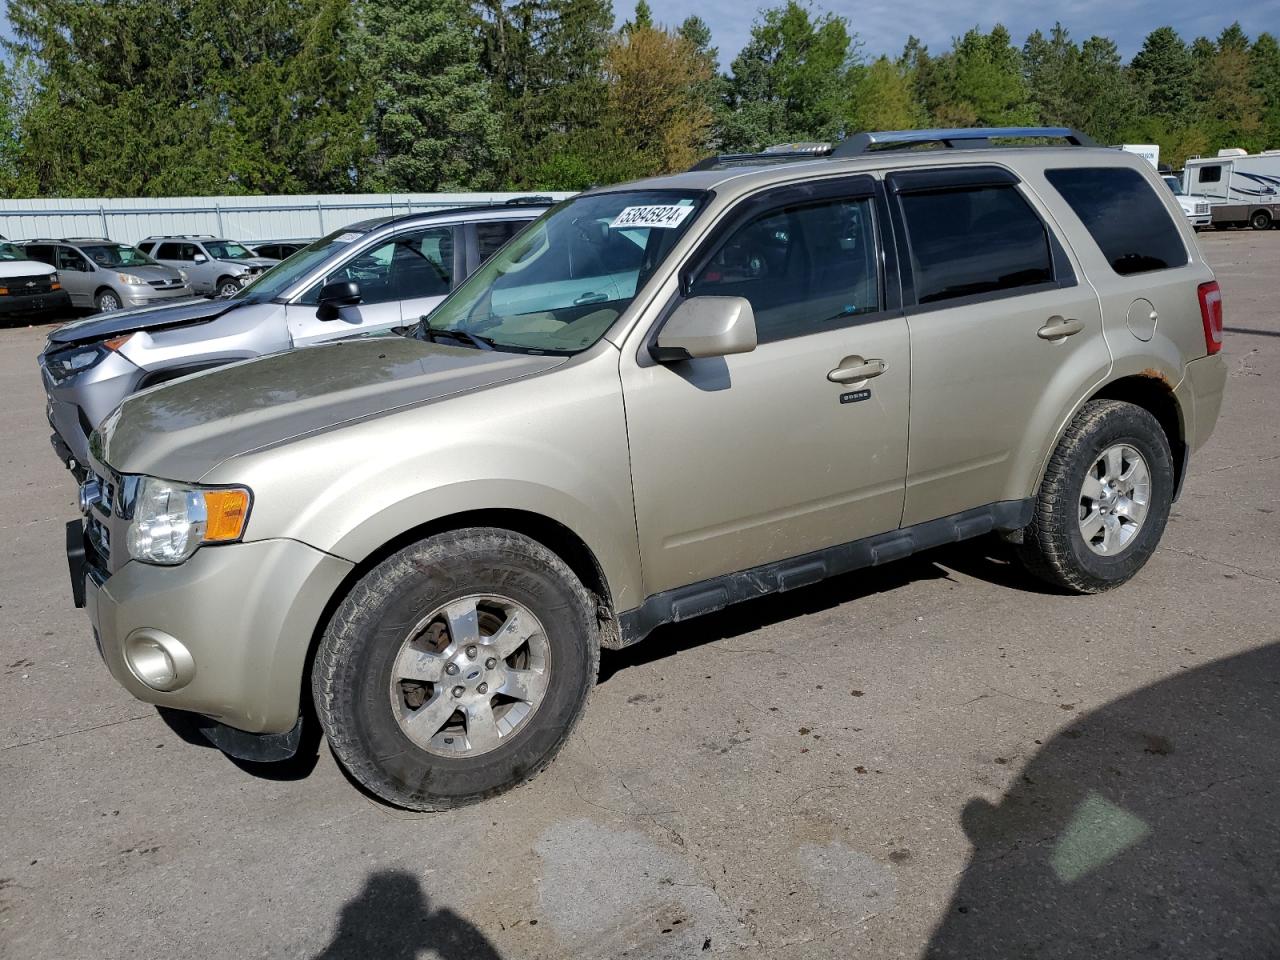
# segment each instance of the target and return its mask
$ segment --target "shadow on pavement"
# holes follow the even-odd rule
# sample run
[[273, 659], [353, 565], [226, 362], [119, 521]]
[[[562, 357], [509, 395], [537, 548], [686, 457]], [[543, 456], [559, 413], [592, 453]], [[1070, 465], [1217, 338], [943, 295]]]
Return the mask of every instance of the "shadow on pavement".
[[257, 762], [239, 759], [223, 752], [200, 731], [201, 718], [188, 712], [157, 706], [157, 711], [163, 722], [187, 744], [219, 752], [226, 761], [259, 779], [278, 781], [292, 781], [306, 779], [318, 764], [322, 733], [319, 723], [310, 710], [304, 717], [304, 726], [296, 754], [287, 760], [271, 762]]
[[499, 953], [479, 929], [447, 908], [433, 911], [416, 877], [404, 870], [388, 870], [371, 873], [360, 893], [342, 908], [338, 928], [330, 944], [311, 960], [414, 960], [425, 955], [447, 960], [501, 960]]
[[929, 958], [1238, 958], [1280, 957], [1280, 644], [1274, 644], [1179, 674], [1124, 697], [1089, 714], [1040, 748], [998, 805], [975, 799], [964, 808], [961, 821], [975, 851], [925, 955]]

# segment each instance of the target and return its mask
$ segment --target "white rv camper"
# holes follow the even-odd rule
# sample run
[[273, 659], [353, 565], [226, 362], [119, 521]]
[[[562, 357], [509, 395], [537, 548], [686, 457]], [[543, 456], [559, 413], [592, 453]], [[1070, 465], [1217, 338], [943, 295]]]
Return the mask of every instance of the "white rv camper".
[[1212, 221], [1215, 226], [1249, 226], [1259, 230], [1267, 229], [1280, 220], [1280, 150], [1269, 150], [1252, 156], [1242, 149], [1223, 149], [1213, 158], [1193, 157], [1186, 162], [1183, 183], [1184, 192], [1193, 197], [1206, 197], [1211, 205]]

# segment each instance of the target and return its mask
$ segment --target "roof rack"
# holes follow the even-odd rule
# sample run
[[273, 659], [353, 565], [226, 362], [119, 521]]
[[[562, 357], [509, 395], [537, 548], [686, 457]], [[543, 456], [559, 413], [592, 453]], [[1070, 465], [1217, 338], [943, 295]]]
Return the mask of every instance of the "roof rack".
[[1020, 139], [1045, 139], [1062, 140], [1071, 146], [1094, 147], [1099, 146], [1092, 138], [1070, 127], [976, 127], [866, 132], [853, 134], [835, 143], [794, 143], [771, 146], [759, 153], [729, 154], [705, 158], [694, 166], [691, 170], [708, 170], [734, 166], [755, 166], [809, 159], [854, 157], [884, 150], [905, 149], [915, 146], [934, 145], [951, 149], [977, 149], [993, 147], [993, 140]]
[[530, 195], [510, 198], [505, 201], [503, 205], [507, 206], [522, 205], [534, 205], [553, 204], [554, 200], [551, 196], [543, 195]]
[[218, 239], [214, 234], [181, 234], [179, 235], [150, 235], [143, 240], [170, 240], [193, 239]]
[[112, 243], [116, 242], [104, 237], [63, 237], [61, 238], [33, 238], [20, 241], [21, 244], [36, 243], [64, 243], [71, 244], [92, 242], [97, 243], [101, 242]]

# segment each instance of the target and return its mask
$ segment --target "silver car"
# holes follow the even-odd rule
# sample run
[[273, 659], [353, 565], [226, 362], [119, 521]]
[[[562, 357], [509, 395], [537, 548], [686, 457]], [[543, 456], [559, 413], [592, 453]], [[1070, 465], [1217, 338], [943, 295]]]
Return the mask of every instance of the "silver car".
[[102, 238], [33, 239], [22, 246], [29, 259], [48, 264], [56, 268], [73, 307], [93, 309], [108, 312], [194, 296], [186, 275], [180, 270], [161, 265], [134, 247]]
[[87, 436], [125, 397], [138, 390], [219, 365], [299, 346], [416, 323], [505, 242], [548, 208], [542, 203], [462, 208], [372, 220], [348, 226], [306, 247], [228, 299], [198, 300], [115, 313], [66, 324], [51, 333], [40, 359], [54, 450], [79, 478], [87, 461]]
[[207, 235], [193, 236], [149, 237], [138, 246], [162, 264], [185, 271], [196, 293], [224, 297], [231, 296], [279, 261], [257, 255], [244, 244]]

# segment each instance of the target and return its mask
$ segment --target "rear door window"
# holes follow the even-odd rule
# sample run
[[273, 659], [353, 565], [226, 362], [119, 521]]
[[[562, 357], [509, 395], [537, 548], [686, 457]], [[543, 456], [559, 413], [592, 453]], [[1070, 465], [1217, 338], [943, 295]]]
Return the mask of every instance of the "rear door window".
[[1070, 168], [1047, 170], [1046, 177], [1080, 219], [1116, 273], [1128, 275], [1181, 266], [1188, 262], [1187, 250], [1168, 210], [1144, 177], [1135, 170], [1122, 167]]
[[531, 221], [525, 220], [515, 221], [480, 221], [475, 224], [478, 244], [478, 263], [483, 264], [509, 240]]
[[928, 304], [984, 294], [1000, 295], [1054, 282], [1053, 257], [1045, 225], [1012, 183], [961, 187], [901, 194], [900, 201], [907, 232], [917, 303]]
[[158, 260], [174, 260], [183, 259], [180, 255], [180, 245], [175, 243], [162, 243], [159, 246], [155, 255]]

